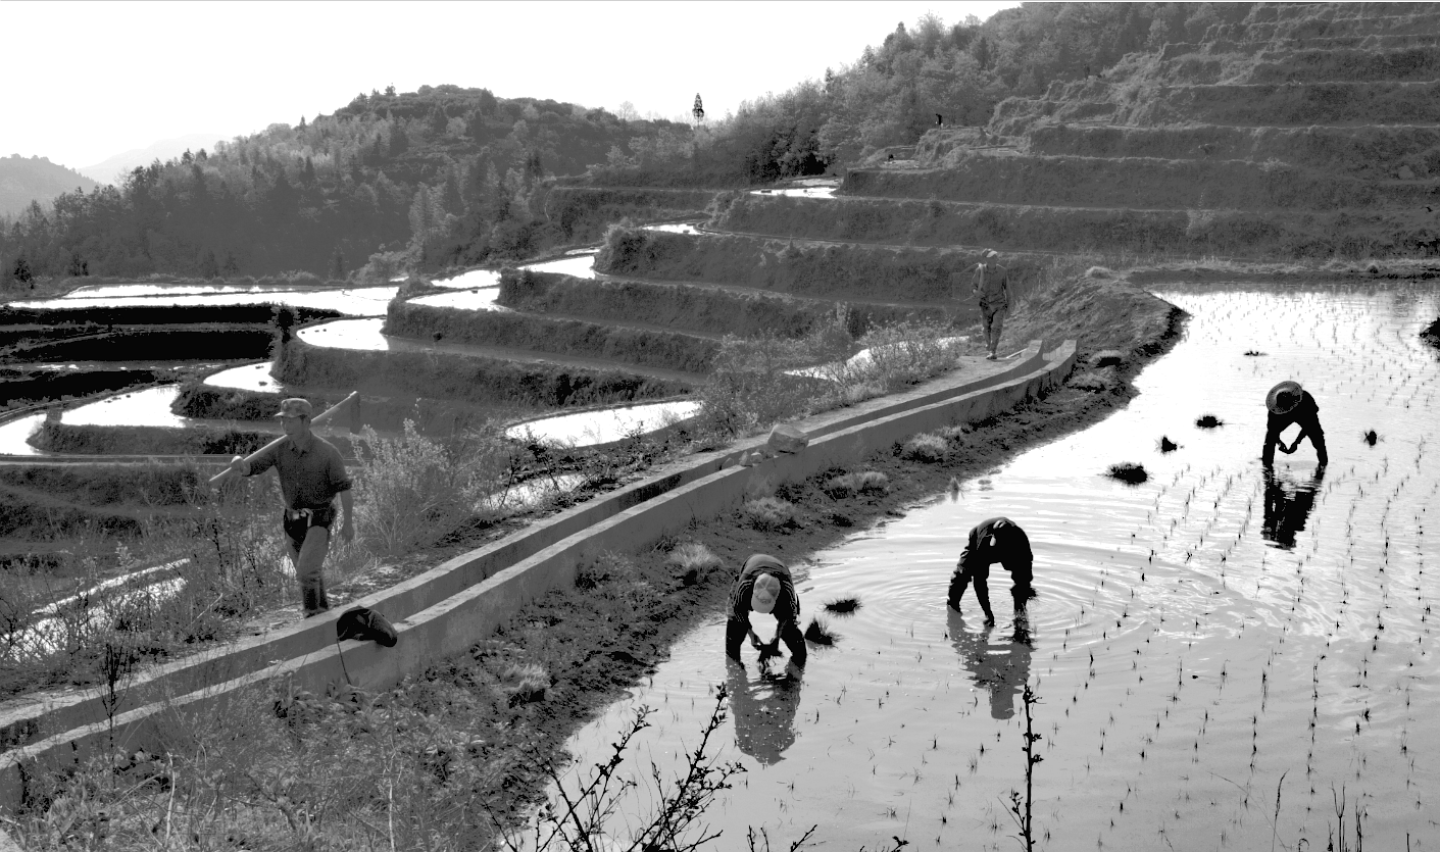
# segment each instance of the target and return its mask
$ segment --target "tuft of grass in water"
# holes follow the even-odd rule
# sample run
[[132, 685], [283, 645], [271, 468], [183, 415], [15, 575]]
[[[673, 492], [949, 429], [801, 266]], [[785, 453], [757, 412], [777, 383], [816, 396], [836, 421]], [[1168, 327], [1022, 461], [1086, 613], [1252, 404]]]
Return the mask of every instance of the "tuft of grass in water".
[[1251, 349], [1244, 352], [1243, 355], [1249, 357], [1257, 357], [1266, 355], [1266, 353]]
[[829, 628], [827, 624], [817, 617], [813, 617], [804, 632], [804, 639], [819, 645], [829, 646], [833, 645], [837, 637]]
[[1128, 462], [1112, 464], [1108, 469], [1106, 475], [1117, 480], [1133, 485], [1138, 485], [1148, 480], [1148, 474], [1142, 465]]
[[1215, 428], [1224, 425], [1224, 422], [1219, 419], [1212, 414], [1207, 413], [1198, 418], [1195, 422], [1195, 425], [1200, 428]]
[[1372, 429], [1373, 430], [1368, 430], [1362, 433], [1362, 440], [1370, 446], [1374, 447], [1378, 440], [1378, 435], [1376, 431]]
[[1158, 444], [1160, 452], [1165, 453], [1173, 452], [1181, 447], [1169, 439], [1168, 436], [1162, 436]]
[[841, 598], [827, 602], [823, 605], [824, 611], [835, 614], [849, 615], [861, 608], [862, 604], [858, 598], [852, 597]]

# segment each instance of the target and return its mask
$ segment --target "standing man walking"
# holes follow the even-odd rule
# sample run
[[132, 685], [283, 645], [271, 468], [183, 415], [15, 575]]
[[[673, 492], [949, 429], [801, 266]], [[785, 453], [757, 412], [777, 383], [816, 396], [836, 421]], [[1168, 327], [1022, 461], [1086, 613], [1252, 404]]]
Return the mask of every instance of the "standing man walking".
[[[762, 652], [762, 661], [777, 651], [776, 647], [782, 638], [791, 652], [791, 662], [802, 668], [807, 660], [807, 647], [799, 623], [800, 611], [798, 598], [789, 569], [775, 557], [764, 554], [755, 554], [747, 559], [731, 591], [730, 608], [726, 631], [726, 655], [739, 661], [741, 644], [748, 634], [753, 647]], [[750, 622], [751, 611], [772, 615], [777, 623], [775, 638], [769, 643], [762, 643]]]
[[1033, 556], [1027, 534], [1017, 524], [1005, 517], [996, 517], [983, 522], [972, 529], [951, 579], [947, 599], [948, 606], [959, 612], [961, 599], [968, 585], [973, 581], [976, 597], [985, 615], [985, 624], [993, 624], [995, 620], [991, 609], [988, 592], [989, 566], [998, 561], [1012, 576], [1012, 592], [1015, 613], [1022, 612], [1028, 599], [1034, 597], [1033, 582]]
[[283, 400], [277, 417], [281, 420], [288, 440], [275, 442], [247, 457], [235, 456], [228, 469], [244, 476], [257, 475], [273, 467], [277, 470], [284, 502], [283, 528], [287, 538], [288, 550], [300, 586], [305, 617], [316, 615], [329, 609], [323, 582], [322, 566], [327, 552], [336, 515], [334, 500], [338, 494], [345, 513], [341, 534], [347, 543], [354, 538], [354, 515], [351, 480], [338, 449], [311, 430], [312, 405], [302, 397]]
[[1000, 253], [988, 248], [983, 254], [983, 258], [976, 268], [972, 291], [979, 299], [986, 345], [988, 351], [987, 360], [996, 360], [1005, 313], [1009, 306], [1008, 270], [996, 262]]

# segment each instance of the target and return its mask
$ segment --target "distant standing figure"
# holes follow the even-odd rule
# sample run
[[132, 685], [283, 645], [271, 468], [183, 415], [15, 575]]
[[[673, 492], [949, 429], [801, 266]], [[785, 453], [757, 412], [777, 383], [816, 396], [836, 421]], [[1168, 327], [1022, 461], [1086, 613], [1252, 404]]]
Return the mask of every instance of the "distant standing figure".
[[[1265, 441], [1262, 456], [1263, 463], [1266, 467], [1273, 465], [1275, 447], [1287, 454], [1293, 453], [1303, 439], [1308, 437], [1315, 449], [1319, 466], [1328, 465], [1328, 456], [1324, 433], [1318, 417], [1318, 406], [1314, 398], [1295, 381], [1285, 381], [1278, 384], [1269, 391], [1266, 398], [1268, 412]], [[1298, 424], [1301, 430], [1292, 443], [1287, 447], [1280, 437], [1282, 430], [1293, 424]]]
[[942, 114], [935, 114], [936, 120], [936, 127], [943, 126], [943, 118]]
[[970, 530], [968, 538], [950, 582], [947, 600], [948, 605], [958, 612], [963, 595], [968, 585], [973, 581], [976, 595], [988, 625], [994, 623], [988, 592], [989, 567], [993, 562], [1000, 562], [1013, 578], [1012, 595], [1016, 613], [1023, 611], [1026, 601], [1033, 596], [1033, 556], [1027, 534], [1014, 522], [1003, 516], [987, 520]]
[[322, 567], [330, 540], [330, 529], [336, 518], [334, 499], [339, 496], [345, 512], [342, 535], [347, 542], [354, 539], [354, 517], [352, 483], [338, 449], [311, 430], [312, 405], [302, 397], [283, 400], [277, 418], [281, 419], [288, 440], [269, 445], [247, 457], [234, 456], [229, 468], [244, 476], [256, 475], [274, 467], [277, 471], [285, 506], [282, 523], [287, 539], [288, 551], [300, 585], [305, 618], [330, 609], [323, 583]]
[[1008, 270], [996, 262], [1000, 254], [992, 249], [984, 252], [982, 261], [976, 266], [973, 288], [973, 292], [979, 300], [986, 346], [988, 351], [987, 360], [996, 360], [1005, 314], [1009, 306]]
[[777, 624], [776, 637], [772, 644], [784, 640], [796, 665], [804, 666], [808, 653], [799, 623], [800, 606], [789, 569], [775, 557], [764, 554], [755, 554], [747, 559], [731, 591], [729, 616], [726, 631], [726, 655], [739, 661], [741, 644], [748, 634], [753, 648], [764, 651], [767, 646], [759, 638], [750, 622], [751, 611], [774, 616]]

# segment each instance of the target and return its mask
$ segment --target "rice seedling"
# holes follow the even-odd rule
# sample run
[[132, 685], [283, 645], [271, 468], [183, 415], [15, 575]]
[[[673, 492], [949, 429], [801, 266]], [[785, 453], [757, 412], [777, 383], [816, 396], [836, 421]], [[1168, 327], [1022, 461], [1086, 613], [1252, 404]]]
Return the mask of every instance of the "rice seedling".
[[1196, 427], [1208, 429], [1223, 426], [1224, 422], [1213, 415], [1207, 413], [1198, 418], [1195, 422]]
[[1172, 441], [1166, 436], [1162, 435], [1158, 444], [1159, 450], [1163, 453], [1173, 452], [1181, 447]]
[[837, 638], [825, 622], [817, 617], [813, 617], [804, 632], [804, 639], [819, 645], [832, 646]]
[[1373, 448], [1379, 439], [1376, 431], [1372, 429], [1362, 433], [1362, 441]]
[[829, 613], [845, 615], [852, 614], [859, 609], [862, 605], [861, 601], [857, 598], [853, 597], [841, 598], [827, 602], [823, 606], [824, 610]]
[[1112, 464], [1108, 469], [1106, 475], [1113, 478], [1131, 485], [1138, 485], [1148, 480], [1148, 473], [1142, 465], [1128, 462]]

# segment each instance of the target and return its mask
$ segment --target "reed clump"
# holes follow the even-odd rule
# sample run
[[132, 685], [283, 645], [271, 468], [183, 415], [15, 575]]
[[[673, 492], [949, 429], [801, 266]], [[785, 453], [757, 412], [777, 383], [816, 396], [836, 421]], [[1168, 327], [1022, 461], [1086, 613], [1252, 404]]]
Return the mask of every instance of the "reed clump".
[[1224, 425], [1224, 422], [1212, 414], [1207, 413], [1201, 416], [1195, 421], [1195, 425], [1199, 428], [1207, 429], [1216, 428]]

